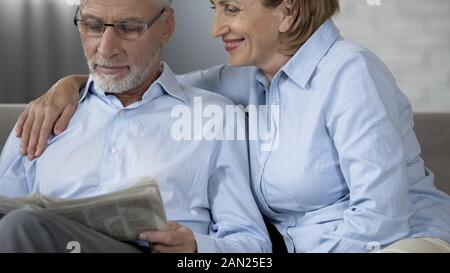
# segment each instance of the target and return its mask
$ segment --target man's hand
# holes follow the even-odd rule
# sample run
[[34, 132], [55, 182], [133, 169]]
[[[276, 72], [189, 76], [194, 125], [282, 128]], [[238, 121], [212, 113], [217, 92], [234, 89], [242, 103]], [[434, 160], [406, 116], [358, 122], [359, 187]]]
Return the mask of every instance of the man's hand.
[[145, 232], [140, 235], [139, 239], [144, 240], [149, 242], [151, 247], [152, 251], [156, 253], [193, 253], [197, 252], [197, 247], [195, 238], [193, 233], [188, 227], [180, 225], [174, 222], [168, 222], [168, 231], [153, 231]]
[[22, 138], [21, 143], [20, 151], [23, 155], [27, 155], [30, 161], [41, 155], [45, 149], [51, 133], [53, 132], [57, 135], [63, 132], [67, 127], [77, 108], [81, 87], [87, 82], [87, 76], [69, 76], [59, 81], [43, 96], [31, 102], [20, 116], [15, 126], [16, 136]]

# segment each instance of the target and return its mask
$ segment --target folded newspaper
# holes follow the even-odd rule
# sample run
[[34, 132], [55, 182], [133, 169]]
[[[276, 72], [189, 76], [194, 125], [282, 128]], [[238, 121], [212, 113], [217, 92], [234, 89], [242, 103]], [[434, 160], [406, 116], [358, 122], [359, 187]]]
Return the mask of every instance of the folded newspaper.
[[125, 241], [137, 240], [140, 233], [145, 231], [156, 230], [165, 230], [167, 224], [165, 212], [158, 186], [154, 180], [146, 178], [128, 188], [104, 195], [82, 199], [68, 200], [48, 197], [40, 194], [35, 194], [25, 198], [9, 198], [0, 196], [0, 217], [14, 210], [26, 208], [33, 209], [44, 209], [50, 212], [73, 220], [84, 225], [118, 240]]

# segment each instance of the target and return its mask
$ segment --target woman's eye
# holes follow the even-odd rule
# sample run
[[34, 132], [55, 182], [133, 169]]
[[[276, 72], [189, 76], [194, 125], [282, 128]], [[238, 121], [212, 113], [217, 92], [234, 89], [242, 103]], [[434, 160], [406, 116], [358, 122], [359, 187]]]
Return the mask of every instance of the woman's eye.
[[228, 15], [232, 15], [237, 13], [241, 10], [240, 9], [235, 7], [230, 6], [226, 5], [228, 6], [225, 6], [225, 13]]
[[[233, 7], [229, 5], [225, 5], [224, 8], [224, 13], [228, 15], [233, 15], [241, 11], [239, 10], [241, 9], [234, 7]], [[216, 10], [217, 9], [214, 5], [210, 7], [212, 10]]]

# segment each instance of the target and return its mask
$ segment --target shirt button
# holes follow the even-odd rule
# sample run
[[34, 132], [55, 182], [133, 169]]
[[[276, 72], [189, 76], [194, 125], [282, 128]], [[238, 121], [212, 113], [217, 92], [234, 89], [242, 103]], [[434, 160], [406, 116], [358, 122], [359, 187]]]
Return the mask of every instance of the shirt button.
[[124, 115], [125, 117], [125, 111], [123, 110], [121, 111], [120, 111], [119, 115], [123, 117]]
[[114, 148], [111, 150], [112, 154], [118, 154], [119, 153], [119, 149], [118, 148]]

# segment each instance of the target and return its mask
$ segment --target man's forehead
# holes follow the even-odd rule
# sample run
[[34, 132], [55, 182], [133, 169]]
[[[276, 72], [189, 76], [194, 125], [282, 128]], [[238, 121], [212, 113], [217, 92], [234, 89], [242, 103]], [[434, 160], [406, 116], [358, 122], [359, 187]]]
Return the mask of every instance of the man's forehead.
[[137, 7], [156, 5], [158, 2], [158, 0], [125, 0], [127, 1], [121, 0], [81, 0], [81, 5], [88, 6], [98, 5], [106, 7], [118, 7], [135, 6], [139, 6]]
[[122, 16], [130, 17], [147, 16], [149, 15], [149, 11], [156, 8], [159, 0], [94, 0], [81, 0], [81, 9], [82, 13], [87, 13], [95, 15], [106, 15], [115, 17], [117, 16], [121, 17]]

